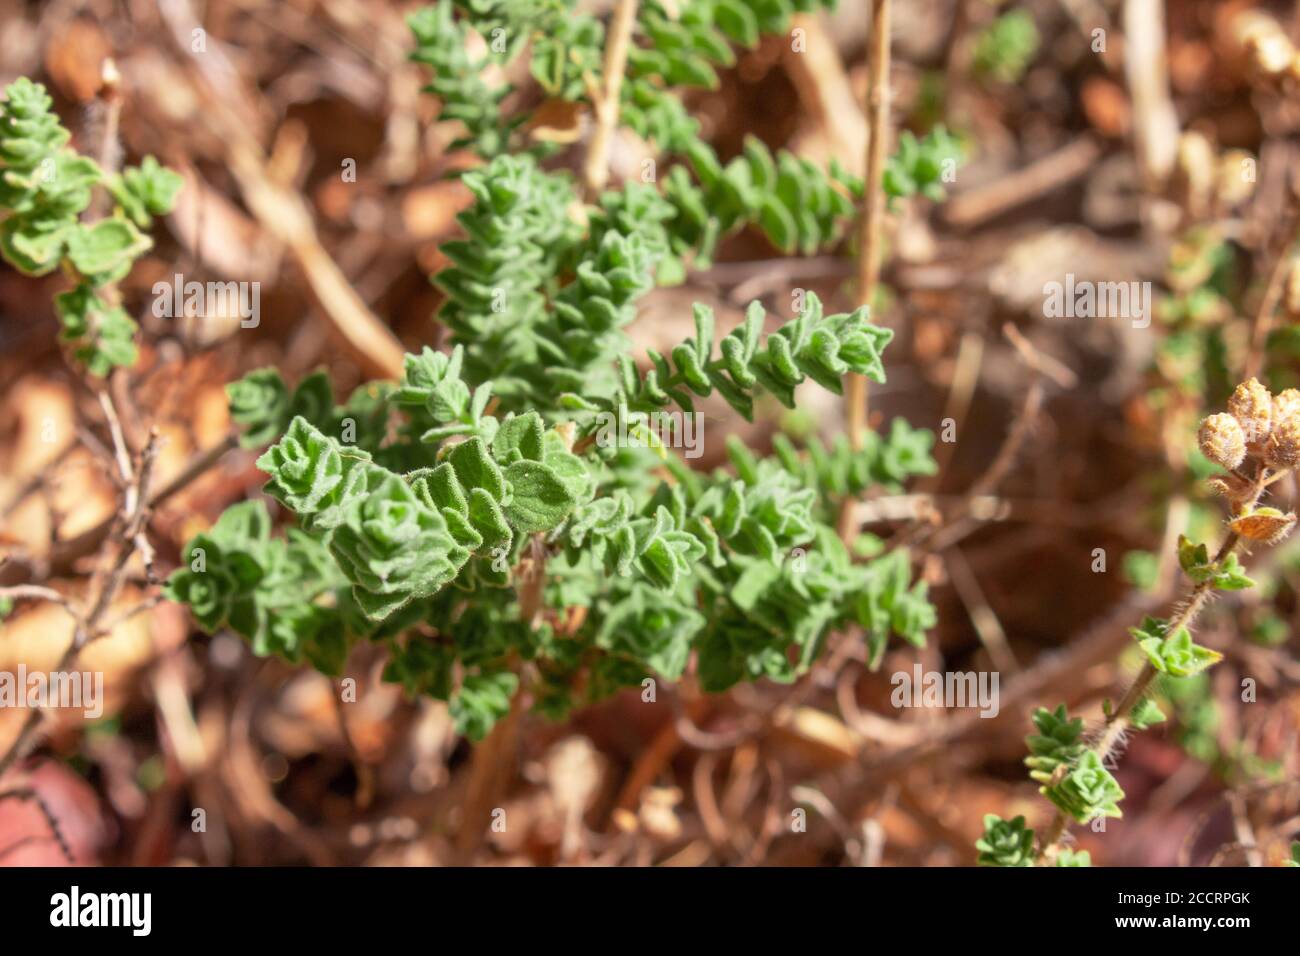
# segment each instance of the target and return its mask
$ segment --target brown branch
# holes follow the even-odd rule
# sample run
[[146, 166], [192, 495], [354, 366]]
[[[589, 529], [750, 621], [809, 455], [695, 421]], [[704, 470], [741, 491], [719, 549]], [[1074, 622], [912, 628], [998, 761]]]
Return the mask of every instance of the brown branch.
[[[94, 527], [73, 538], [57, 542], [48, 558], [48, 574], [52, 577], [69, 573], [77, 561], [94, 552], [102, 543], [114, 526], [117, 518], [109, 518]], [[228, 452], [238, 446], [238, 438], [232, 434], [216, 445], [195, 455], [179, 474], [149, 497], [148, 508], [152, 510], [184, 488], [212, 467]], [[19, 562], [10, 562], [0, 566], [0, 585], [13, 586], [30, 581], [31, 568]]]
[[510, 711], [496, 723], [486, 737], [474, 747], [470, 760], [469, 779], [460, 805], [461, 815], [455, 845], [455, 858], [457, 865], [468, 865], [485, 841], [489, 825], [514, 773], [518, 755], [518, 743], [525, 691], [522, 679], [519, 688], [512, 699]]
[[1165, 0], [1127, 0], [1123, 5], [1122, 24], [1125, 41], [1124, 62], [1128, 90], [1133, 107], [1133, 140], [1143, 178], [1150, 189], [1159, 189], [1165, 182], [1175, 163], [1180, 131], [1177, 113], [1172, 100], [1166, 51]]
[[1014, 171], [990, 184], [963, 192], [946, 203], [942, 215], [947, 224], [960, 228], [972, 228], [1011, 210], [1041, 197], [1089, 173], [1096, 165], [1102, 153], [1101, 147], [1092, 138], [1084, 137], [1070, 143], [1023, 168]]
[[269, 168], [265, 151], [255, 135], [249, 131], [248, 114], [236, 107], [247, 104], [245, 91], [236, 68], [214, 42], [206, 54], [195, 57], [188, 52], [190, 34], [200, 26], [189, 0], [166, 0], [157, 6], [176, 46], [193, 69], [195, 94], [203, 105], [206, 122], [225, 150], [225, 160], [246, 204], [263, 228], [289, 249], [305, 278], [310, 295], [319, 307], [333, 336], [367, 375], [396, 380], [402, 373], [405, 349], [392, 330], [373, 313], [320, 242], [309, 204], [297, 190], [278, 181]]
[[[890, 46], [890, 0], [873, 0], [869, 70], [868, 115], [869, 129], [858, 264], [858, 305], [871, 306], [879, 280], [885, 199], [882, 183], [888, 147]], [[868, 417], [867, 379], [863, 375], [849, 374], [847, 384], [847, 427], [851, 446], [855, 451], [862, 450]], [[855, 497], [849, 494], [841, 504], [839, 527], [841, 537], [847, 540], [853, 532]]]
[[[141, 454], [138, 468], [133, 468], [128, 460], [124, 469], [131, 474], [131, 481], [123, 496], [123, 508], [110, 524], [119, 530], [122, 542], [108, 567], [97, 576], [100, 580], [97, 596], [85, 615], [77, 615], [73, 635], [56, 668], [60, 672], [71, 669], [84, 647], [105, 632], [100, 627], [101, 620], [121, 590], [128, 562], [136, 551], [135, 542], [142, 533], [149, 511], [149, 497], [148, 488], [158, 451], [157, 430], [151, 432], [147, 443]], [[30, 753], [45, 712], [42, 708], [33, 708], [29, 712], [16, 737], [0, 759], [0, 778], [13, 765]], [[111, 423], [117, 418], [107, 395], [100, 394]]]
[[[110, 57], [105, 59], [101, 67], [101, 86], [97, 97], [103, 112], [103, 122], [97, 160], [100, 169], [106, 178], [112, 177], [118, 171], [121, 164], [122, 152], [119, 133], [123, 98], [121, 87], [121, 75], [114, 60]], [[88, 219], [94, 221], [102, 218], [108, 213], [111, 197], [106, 189], [101, 189], [93, 201]]]
[[637, 0], [618, 0], [608, 31], [603, 70], [604, 90], [594, 101], [593, 105], [596, 116], [596, 126], [591, 139], [584, 163], [584, 181], [587, 200], [594, 202], [605, 187], [609, 173], [609, 155], [619, 115], [621, 91], [637, 9]]
[[76, 613], [70, 600], [63, 594], [51, 588], [38, 585], [23, 584], [10, 587], [0, 588], [0, 599], [18, 600], [27, 599], [41, 600], [63, 607], [75, 616]]

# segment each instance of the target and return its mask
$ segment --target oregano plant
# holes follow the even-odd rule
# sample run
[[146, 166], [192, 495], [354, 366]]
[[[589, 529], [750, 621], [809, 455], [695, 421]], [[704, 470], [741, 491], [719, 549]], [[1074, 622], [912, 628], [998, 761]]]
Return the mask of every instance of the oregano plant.
[[[153, 245], [147, 233], [154, 217], [169, 213], [183, 180], [149, 155], [137, 166], [110, 173], [69, 145], [70, 133], [59, 121], [44, 86], [21, 77], [4, 89], [0, 115], [0, 256], [27, 276], [41, 276], [62, 269], [74, 286], [56, 297], [55, 308], [62, 327], [61, 337], [76, 358], [92, 375], [103, 376], [116, 366], [132, 366], [136, 358], [136, 324], [121, 305], [115, 286], [129, 273], [135, 260]], [[112, 215], [98, 217], [90, 213], [96, 188], [105, 190], [112, 202]]]
[[1119, 805], [1126, 794], [1110, 770], [1128, 734], [1164, 721], [1166, 716], [1151, 696], [1157, 681], [1181, 682], [1198, 677], [1222, 659], [1222, 653], [1196, 643], [1192, 628], [1212, 596], [1255, 586], [1245, 572], [1237, 551], [1256, 546], [1276, 545], [1292, 532], [1297, 515], [1258, 503], [1269, 487], [1292, 473], [1300, 461], [1300, 391], [1291, 388], [1275, 395], [1254, 378], [1236, 387], [1224, 412], [1208, 416], [1201, 423], [1198, 438], [1200, 454], [1224, 471], [1209, 479], [1211, 489], [1226, 499], [1230, 515], [1225, 536], [1212, 554], [1208, 544], [1178, 537], [1177, 561], [1190, 587], [1169, 618], [1147, 617], [1129, 630], [1143, 658], [1140, 670], [1118, 703], [1103, 702], [1104, 721], [1096, 732], [1086, 731], [1083, 719], [1069, 716], [1063, 703], [1054, 710], [1038, 707], [1032, 718], [1037, 732], [1027, 737], [1029, 777], [1041, 784], [1039, 792], [1056, 808], [1050, 824], [1040, 834], [1027, 827], [1023, 815], [1008, 821], [992, 813], [984, 817], [984, 836], [976, 843], [981, 866], [1089, 865], [1088, 854], [1062, 845], [1071, 825], [1123, 815]]
[[[868, 308], [833, 314], [809, 291], [795, 313], [773, 319], [758, 301], [726, 332], [706, 304], [693, 307], [693, 334], [668, 350], [638, 355], [624, 331], [648, 292], [710, 265], [721, 238], [751, 226], [784, 251], [814, 252], [840, 240], [851, 224], [864, 184], [836, 166], [828, 171], [750, 139], [738, 158], [721, 161], [679, 99], [681, 87], [716, 85], [716, 68], [818, 2], [701, 2], [678, 12], [654, 1], [637, 4], [619, 102], [602, 101], [608, 25], [561, 0], [444, 1], [411, 15], [415, 61], [428, 66], [443, 115], [464, 129], [456, 143], [482, 160], [460, 177], [474, 200], [457, 218], [463, 235], [441, 246], [449, 265], [431, 278], [446, 297], [435, 318], [449, 331], [449, 348], [408, 354], [400, 381], [368, 383], [339, 402], [322, 372], [288, 384], [274, 368], [256, 371], [229, 386], [230, 411], [268, 480], [264, 491], [294, 517], [296, 526], [280, 536], [263, 501], [236, 504], [186, 546], [165, 593], [190, 607], [204, 630], [228, 628], [248, 638], [254, 650], [338, 674], [353, 643], [373, 640], [389, 649], [385, 677], [411, 692], [448, 701], [459, 732], [482, 739], [525, 689], [537, 710], [553, 717], [646, 679], [680, 680], [690, 666], [707, 692], [762, 678], [787, 683], [808, 672], [836, 630], [862, 628], [875, 664], [892, 636], [920, 646], [936, 616], [903, 548], [869, 560], [836, 533], [834, 519], [844, 498], [934, 472], [930, 435], [899, 420], [857, 448], [777, 441], [775, 456], [758, 455], [735, 436], [703, 436], [726, 447], [728, 465], [708, 473], [691, 468], [675, 445], [688, 418], [709, 428], [700, 403], [719, 399], [749, 420], [763, 401], [794, 409], [809, 387], [837, 393], [849, 373], [881, 382], [891, 331], [872, 323]], [[488, 66], [507, 66], [521, 56], [546, 94], [616, 121], [654, 144], [668, 170], [613, 188], [596, 188], [546, 164], [555, 142], [531, 135], [527, 113], [505, 114], [508, 87], [490, 82]], [[950, 143], [932, 138], [899, 159], [899, 195], [935, 190]]]

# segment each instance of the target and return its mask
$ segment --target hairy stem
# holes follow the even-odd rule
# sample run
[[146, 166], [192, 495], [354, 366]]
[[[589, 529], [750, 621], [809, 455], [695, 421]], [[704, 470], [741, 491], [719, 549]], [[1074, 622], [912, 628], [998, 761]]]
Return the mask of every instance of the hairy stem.
[[[1101, 735], [1093, 749], [1104, 764], [1114, 755], [1129, 725], [1129, 715], [1147, 693], [1159, 673], [1151, 663], [1147, 661], [1118, 704], [1106, 718]], [[1213, 575], [1193, 586], [1179, 611], [1174, 614], [1165, 629], [1165, 634], [1173, 634], [1180, 628], [1191, 626], [1207, 602], [1213, 587]], [[1040, 839], [1037, 861], [1041, 863], [1054, 857], [1058, 849], [1058, 844], [1069, 829], [1071, 819], [1063, 810], [1058, 810], [1051, 824]], [[1235, 549], [1240, 540], [1235, 531], [1226, 537], [1212, 562], [1217, 566]], [[1263, 477], [1261, 472], [1260, 487]]]
[[[1148, 691], [1159, 671], [1148, 660], [1118, 704], [1106, 719], [1101, 736], [1093, 750], [1104, 764], [1114, 755], [1130, 723], [1129, 716]], [[1164, 634], [1171, 635], [1183, 627], [1190, 628], [1208, 601], [1214, 586], [1214, 576], [1210, 575], [1190, 589], [1187, 598], [1166, 624]], [[1051, 824], [1040, 838], [1035, 862], [1041, 863], [1055, 857], [1057, 845], [1070, 827], [1070, 817], [1059, 809]], [[1233, 513], [1245, 513], [1252, 509], [1266, 488], [1278, 475], [1270, 477], [1268, 468], [1261, 464], [1254, 478], [1248, 496], [1234, 503]], [[1235, 549], [1241, 540], [1236, 532], [1229, 532], [1211, 562], [1216, 569]], [[1065, 773], [1064, 767], [1058, 773]]]

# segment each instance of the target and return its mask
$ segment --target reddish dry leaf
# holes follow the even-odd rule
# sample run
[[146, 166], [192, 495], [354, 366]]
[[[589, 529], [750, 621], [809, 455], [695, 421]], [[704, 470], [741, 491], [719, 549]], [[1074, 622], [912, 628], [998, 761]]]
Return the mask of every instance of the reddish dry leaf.
[[45, 67], [54, 83], [63, 94], [79, 102], [85, 103], [94, 99], [102, 86], [101, 72], [103, 61], [112, 53], [110, 43], [100, 28], [91, 20], [78, 17], [60, 29], [52, 31], [45, 52]]

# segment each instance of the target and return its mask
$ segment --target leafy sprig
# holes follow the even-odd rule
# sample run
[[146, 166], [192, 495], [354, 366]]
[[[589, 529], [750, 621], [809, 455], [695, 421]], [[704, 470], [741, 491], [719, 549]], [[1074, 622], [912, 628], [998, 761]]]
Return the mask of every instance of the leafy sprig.
[[[826, 5], [812, 0], [715, 0], [671, 12], [666, 4], [643, 3], [622, 107], [625, 121], [672, 125], [669, 175], [578, 200], [569, 175], [543, 170], [521, 135], [526, 116], [504, 116], [505, 87], [486, 84], [483, 65], [506, 65], [530, 49], [530, 70], [548, 96], [582, 101], [599, 85], [601, 24], [561, 0], [446, 0], [412, 19], [419, 60], [434, 68], [433, 89], [486, 164], [462, 176], [475, 201], [458, 218], [465, 237], [442, 246], [450, 265], [433, 279], [447, 296], [438, 318], [451, 332], [451, 348], [407, 355], [400, 383], [365, 385], [340, 406], [320, 373], [290, 388], [274, 370], [258, 370], [230, 387], [232, 413], [249, 448], [270, 445], [258, 460], [269, 495], [295, 516], [298, 527], [277, 543], [258, 521], [224, 517], [190, 546], [219, 559], [177, 570], [168, 593], [194, 607], [204, 629], [228, 627], [249, 638], [257, 651], [334, 662], [354, 640], [382, 641], [390, 653], [385, 679], [446, 701], [461, 733], [481, 738], [518, 698], [525, 661], [536, 708], [551, 717], [655, 675], [676, 681], [694, 657], [702, 687], [714, 691], [760, 677], [788, 683], [809, 670], [835, 629], [862, 627], [876, 667], [891, 636], [919, 646], [936, 615], [904, 549], [860, 562], [839, 539], [829, 520], [839, 497], [932, 471], [929, 434], [898, 425], [859, 452], [811, 443], [806, 456], [787, 442], [780, 458], [764, 458], [729, 440], [729, 466], [707, 475], [690, 469], [669, 448], [647, 449], [597, 441], [597, 413], [624, 410], [638, 428], [648, 414], [716, 392], [748, 416], [760, 391], [790, 406], [807, 380], [838, 393], [844, 373], [884, 377], [881, 354], [892, 334], [870, 323], [868, 310], [827, 316], [814, 295], [801, 313], [766, 335], [763, 309], [752, 305], [741, 327], [716, 340], [712, 312], [696, 309], [696, 336], [638, 368], [624, 333], [645, 293], [709, 262], [721, 237], [753, 223], [782, 248], [812, 251], [844, 234], [861, 182], [752, 143], [725, 165], [702, 139], [671, 87], [711, 81], [710, 69], [761, 32], [787, 29], [791, 13]], [[466, 52], [472, 32], [487, 43], [481, 56]]]
[[[94, 161], [69, 147], [71, 137], [52, 110], [52, 100], [42, 85], [21, 77], [5, 88], [0, 110], [0, 255], [23, 274], [45, 276], [61, 266], [75, 279], [74, 289], [57, 295], [54, 307], [62, 325], [61, 338], [92, 375], [104, 376], [115, 366], [132, 366], [138, 354], [134, 339], [137, 326], [119, 303], [114, 285], [129, 273], [136, 259], [153, 246], [146, 233], [154, 216], [168, 213], [182, 184], [180, 176], [148, 156], [141, 163], [107, 179]], [[92, 221], [86, 218], [96, 185], [103, 185], [116, 204], [112, 216]]]

